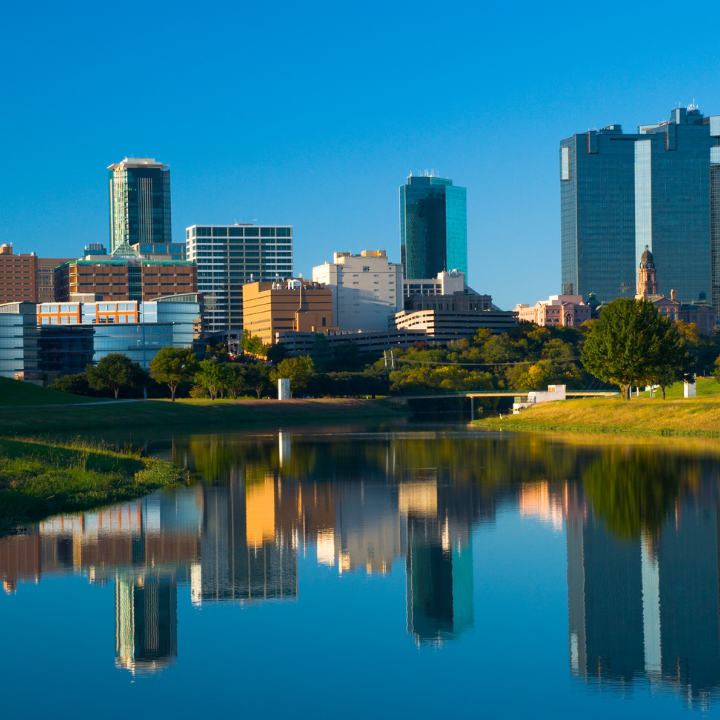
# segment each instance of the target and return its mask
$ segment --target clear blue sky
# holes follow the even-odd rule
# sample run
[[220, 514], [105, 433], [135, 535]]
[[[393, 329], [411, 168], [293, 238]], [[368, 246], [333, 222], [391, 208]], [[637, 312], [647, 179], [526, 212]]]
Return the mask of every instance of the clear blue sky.
[[338, 250], [385, 249], [399, 262], [398, 189], [409, 173], [433, 168], [467, 188], [469, 283], [507, 309], [560, 291], [558, 142], [571, 134], [615, 122], [629, 129], [668, 117], [671, 107], [696, 101], [704, 114], [720, 114], [720, 45], [717, 41], [718, 10], [711, 4], [685, 6], [663, 1], [644, 6], [567, 3], [387, 2], [343, 3], [173, 3], [148, 1], [141, 4], [73, 3], [9, 3], [2, 12], [0, 132], [3, 142], [0, 182], [0, 241], [46, 256], [78, 256], [87, 242], [108, 242], [107, 165], [129, 155], [154, 157], [172, 166], [173, 238], [184, 239], [184, 227], [196, 223], [218, 224], [251, 221], [294, 225], [296, 271], [306, 275]]

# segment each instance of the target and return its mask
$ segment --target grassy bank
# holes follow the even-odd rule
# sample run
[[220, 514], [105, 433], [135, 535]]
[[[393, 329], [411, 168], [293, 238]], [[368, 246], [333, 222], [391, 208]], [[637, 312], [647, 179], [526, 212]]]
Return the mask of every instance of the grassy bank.
[[28, 382], [0, 377], [0, 407], [17, 406], [60, 405], [70, 405], [80, 403], [86, 403], [99, 402], [100, 398], [85, 397], [61, 392], [38, 386]]
[[495, 429], [556, 431], [588, 433], [625, 433], [629, 434], [689, 437], [720, 437], [720, 396], [711, 396], [692, 399], [675, 398], [663, 401], [658, 399], [640, 398], [625, 402], [618, 398], [573, 400], [545, 403], [504, 418], [488, 418], [475, 421], [474, 425]]
[[132, 429], [140, 427], [185, 427], [196, 432], [208, 426], [221, 426], [244, 427], [321, 422], [343, 422], [361, 419], [386, 419], [402, 415], [402, 410], [378, 401], [351, 399], [328, 399], [283, 401], [246, 399], [237, 401], [179, 400], [174, 403], [164, 400], [155, 400], [70, 407], [42, 406], [35, 410], [24, 407], [13, 408], [7, 407], [0, 412], [0, 435], [36, 435], [42, 433], [52, 434], [107, 429]]
[[18, 526], [38, 521], [55, 514], [75, 512], [134, 499], [161, 487], [180, 483], [185, 477], [185, 472], [168, 462], [152, 458], [145, 458], [131, 452], [118, 452], [105, 448], [78, 443], [72, 444], [49, 443], [38, 440], [13, 440], [0, 438], [0, 534], [6, 533]]

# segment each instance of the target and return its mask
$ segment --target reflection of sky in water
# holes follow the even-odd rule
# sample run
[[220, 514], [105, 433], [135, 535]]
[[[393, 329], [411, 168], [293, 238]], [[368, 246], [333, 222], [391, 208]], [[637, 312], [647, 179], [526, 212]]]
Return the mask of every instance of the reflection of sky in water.
[[[520, 437], [422, 435], [333, 437], [278, 436], [177, 438], [159, 452], [187, 463], [203, 480], [193, 487], [162, 491], [139, 501], [82, 515], [52, 518], [0, 542], [0, 568], [6, 593], [0, 597], [4, 710], [11, 716], [32, 704], [39, 713], [119, 717], [131, 702], [147, 711], [184, 716], [238, 711], [311, 716], [321, 711], [353, 717], [455, 713], [592, 717], [678, 714], [709, 706], [720, 683], [720, 612], [718, 579], [717, 460], [650, 449], [588, 449]], [[651, 464], [659, 457], [665, 472]]]

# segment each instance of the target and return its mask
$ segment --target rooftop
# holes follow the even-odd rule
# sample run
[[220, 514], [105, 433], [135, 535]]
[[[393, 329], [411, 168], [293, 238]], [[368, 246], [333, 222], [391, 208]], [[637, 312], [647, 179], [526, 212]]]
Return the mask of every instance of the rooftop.
[[129, 158], [125, 157], [120, 163], [109, 165], [107, 169], [118, 170], [123, 170], [129, 168], [159, 168], [164, 170], [170, 167], [157, 161], [153, 158]]

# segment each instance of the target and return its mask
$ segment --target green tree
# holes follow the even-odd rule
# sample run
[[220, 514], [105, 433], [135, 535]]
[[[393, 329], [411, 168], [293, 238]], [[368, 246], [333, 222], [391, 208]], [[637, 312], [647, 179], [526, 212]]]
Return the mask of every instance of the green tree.
[[246, 370], [250, 364], [232, 363], [227, 366], [227, 388], [234, 400], [237, 400], [238, 396], [247, 392], [250, 388], [246, 374]]
[[629, 400], [631, 387], [648, 380], [655, 369], [663, 366], [662, 353], [667, 347], [666, 340], [667, 328], [651, 301], [626, 298], [617, 298], [604, 308], [598, 320], [592, 322], [582, 350], [582, 361], [585, 368], [600, 380], [618, 385], [622, 388], [623, 397]]
[[228, 363], [220, 363], [210, 360], [203, 360], [199, 365], [194, 378], [196, 383], [207, 390], [210, 396], [211, 400], [215, 400], [220, 393], [228, 387], [229, 377]]
[[285, 359], [287, 354], [285, 345], [281, 343], [276, 344], [265, 347], [265, 356], [268, 362], [277, 363]]
[[250, 354], [258, 356], [265, 356], [266, 352], [266, 349], [259, 337], [251, 335], [251, 333], [246, 328], [243, 332], [240, 343], [242, 350]]
[[87, 380], [90, 387], [95, 390], [111, 390], [114, 394], [115, 399], [118, 399], [120, 391], [126, 388], [141, 387], [146, 376], [139, 364], [131, 360], [122, 353], [111, 353], [103, 357], [95, 366], [87, 365], [86, 370]]
[[177, 348], [168, 346], [162, 348], [153, 359], [150, 365], [150, 374], [156, 382], [167, 384], [171, 392], [172, 401], [174, 401], [178, 385], [184, 382], [191, 382], [198, 370], [199, 364], [196, 357], [191, 348]]
[[661, 341], [661, 346], [656, 364], [652, 367], [648, 376], [649, 384], [661, 386], [662, 400], [666, 398], [666, 387], [687, 378], [693, 371], [696, 361], [694, 357], [689, 353], [686, 346], [687, 340], [680, 336], [676, 325], [663, 316], [658, 316], [659, 327], [664, 330]]
[[93, 392], [89, 385], [86, 372], [61, 376], [49, 386], [52, 389], [71, 394], [86, 396], [92, 396]]
[[276, 384], [279, 378], [288, 378], [290, 382], [291, 397], [305, 388], [312, 377], [314, 372], [314, 364], [312, 360], [309, 356], [297, 356], [299, 357], [288, 358], [280, 362], [277, 367], [270, 373], [271, 383]]
[[262, 396], [262, 393], [270, 388], [270, 369], [267, 365], [259, 363], [250, 363], [245, 366], [244, 374], [247, 385], [256, 392], [258, 399]]

